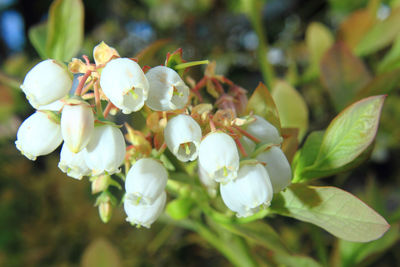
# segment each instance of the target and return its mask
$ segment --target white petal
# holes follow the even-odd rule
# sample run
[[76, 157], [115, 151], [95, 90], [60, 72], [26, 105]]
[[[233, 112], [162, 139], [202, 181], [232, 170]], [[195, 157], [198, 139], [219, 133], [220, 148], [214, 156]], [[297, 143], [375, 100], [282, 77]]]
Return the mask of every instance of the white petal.
[[216, 189], [218, 184], [217, 183], [213, 178], [212, 179], [200, 164], [198, 166], [198, 173], [200, 182], [206, 187], [210, 196], [215, 197], [217, 192]]
[[278, 193], [289, 185], [290, 185], [292, 175], [291, 171], [291, 167], [284, 153], [279, 147], [274, 146], [262, 153], [257, 156], [258, 161], [266, 163], [265, 167], [270, 177], [274, 193]]
[[164, 135], [165, 141], [168, 147], [171, 151], [179, 160], [184, 162], [188, 161], [192, 161], [196, 159], [198, 155], [198, 149], [201, 139], [202, 135], [200, 126], [198, 124], [191, 116], [187, 115], [180, 114], [169, 120], [166, 127], [164, 131]]
[[86, 165], [84, 157], [85, 157], [84, 151], [82, 151], [78, 153], [74, 153], [69, 150], [68, 146], [64, 143], [61, 150], [60, 157], [60, 161], [58, 165], [59, 168], [65, 173], [69, 176], [79, 180], [84, 176], [89, 176], [91, 173], [91, 171], [87, 165]]
[[102, 89], [104, 93], [114, 105], [121, 109], [123, 113], [128, 114], [132, 112], [140, 110], [143, 107], [144, 103], [148, 96], [149, 86], [147, 79], [139, 65], [133, 60], [126, 58], [117, 58], [119, 59], [114, 59], [107, 63], [101, 74], [100, 83]]
[[46, 155], [52, 152], [60, 145], [62, 141], [61, 130], [60, 125], [56, 123], [49, 119], [47, 115], [43, 112], [37, 111], [29, 117], [23, 122], [18, 130], [17, 135], [17, 139], [15, 142], [17, 149], [30, 160], [35, 160], [37, 156]]
[[61, 119], [61, 125], [62, 135], [65, 143], [68, 147], [73, 153], [77, 153], [83, 149], [89, 142], [93, 132], [94, 126], [94, 117], [92, 109], [88, 103], [82, 101], [80, 104], [66, 104], [62, 110]]
[[137, 204], [131, 201], [128, 193], [124, 202], [124, 209], [127, 215], [127, 219], [126, 220], [132, 224], [136, 224], [138, 226], [143, 226], [150, 229], [151, 224], [154, 223], [163, 211], [166, 203], [166, 194], [164, 190], [158, 197], [151, 205], [141, 204], [135, 205]]
[[104, 125], [95, 127], [90, 141], [83, 151], [85, 151], [85, 161], [87, 165], [92, 171], [92, 175], [99, 175], [105, 172], [111, 175], [112, 174], [120, 171], [119, 167], [120, 167], [124, 160], [126, 148], [125, 141], [123, 136], [120, 130], [116, 127], [109, 125]]
[[72, 81], [66, 69], [54, 60], [48, 59], [37, 64], [28, 72], [21, 87], [30, 103], [35, 109], [42, 105], [46, 105], [62, 98], [67, 95], [72, 85]]
[[255, 137], [259, 139], [262, 143], [281, 144], [282, 140], [280, 136], [278, 131], [273, 125], [263, 118], [257, 115], [253, 115], [256, 119], [255, 121], [251, 123], [246, 127], [246, 131]]
[[260, 163], [255, 165], [245, 165], [241, 167], [238, 173], [237, 179], [226, 184], [220, 184], [221, 197], [228, 208], [237, 213], [237, 217], [246, 217], [252, 215], [259, 210], [260, 206], [269, 206], [273, 195], [272, 188], [267, 171], [265, 169]]
[[159, 111], [165, 111], [179, 109], [183, 108], [186, 104], [188, 100], [189, 93], [189, 89], [183, 81], [177, 72], [170, 68], [163, 66], [158, 66], [149, 70], [146, 74], [146, 76], [149, 82], [149, 95], [146, 103], [151, 109]]
[[127, 175], [125, 183], [125, 188], [127, 193], [131, 195], [131, 200], [137, 203], [152, 204], [165, 188], [167, 182], [168, 174], [164, 166], [160, 163], [153, 159], [149, 158], [144, 158], [139, 160], [132, 166]]
[[202, 141], [200, 145], [199, 152], [199, 163], [210, 176], [218, 182], [227, 182], [231, 180], [236, 178], [239, 167], [239, 156], [235, 141], [227, 134], [220, 132], [215, 132], [207, 135]]

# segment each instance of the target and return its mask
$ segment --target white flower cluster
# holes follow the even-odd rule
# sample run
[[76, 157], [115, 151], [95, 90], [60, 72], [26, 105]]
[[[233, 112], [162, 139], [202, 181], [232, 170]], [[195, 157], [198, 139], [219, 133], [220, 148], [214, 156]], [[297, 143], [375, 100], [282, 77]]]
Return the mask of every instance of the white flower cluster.
[[[39, 63], [30, 70], [26, 76], [21, 87], [30, 103], [37, 111], [23, 122], [18, 131], [17, 135], [16, 146], [21, 153], [31, 160], [35, 160], [39, 156], [50, 154], [64, 141], [61, 151], [58, 167], [69, 176], [79, 180], [84, 176], [98, 176], [104, 174], [110, 175], [118, 172], [125, 158], [126, 146], [124, 137], [120, 129], [113, 123], [98, 119], [91, 105], [78, 94], [73, 95], [71, 75], [65, 66], [52, 59], [48, 59]], [[102, 43], [94, 49], [94, 56], [97, 66], [102, 66], [100, 77], [92, 76], [92, 83], [98, 81], [101, 91], [112, 104], [126, 114], [140, 110], [145, 104], [154, 110], [161, 111], [180, 109], [184, 107], [188, 101], [189, 89], [182, 80], [177, 72], [165, 66], [159, 66], [151, 69], [145, 74], [140, 66], [134, 60], [127, 58], [108, 59], [107, 54], [119, 55], [115, 50]], [[166, 196], [164, 189], [168, 175], [163, 165], [151, 159], [142, 159], [136, 162], [130, 171], [126, 183], [127, 199], [124, 203], [129, 222], [148, 227], [159, 215], [165, 206]], [[178, 144], [177, 152], [181, 159], [192, 159], [197, 156], [197, 149], [201, 136], [201, 132], [197, 134], [198, 141], [189, 144], [189, 148], [182, 152]], [[88, 73], [86, 79], [96, 70], [92, 68]], [[185, 152], [193, 150], [189, 155]], [[85, 79], [81, 86], [85, 86]], [[172, 146], [177, 145], [174, 140]], [[149, 173], [142, 171], [149, 169]]]
[[[257, 146], [264, 148], [255, 155], [256, 163], [246, 164], [240, 167], [239, 154], [235, 142], [232, 137], [227, 134], [220, 132], [212, 132], [206, 136], [200, 144], [199, 153], [199, 176], [202, 183], [209, 188], [209, 192], [214, 192], [218, 182], [222, 199], [229, 209], [237, 213], [237, 217], [245, 217], [253, 215], [262, 206], [268, 207], [273, 197], [273, 193], [277, 193], [290, 184], [291, 178], [291, 167], [280, 147], [282, 139], [275, 127], [263, 118], [255, 115], [255, 121], [249, 124], [246, 129], [247, 132], [261, 141]], [[249, 155], [253, 154], [256, 150], [256, 144], [243, 135], [242, 142]]]
[[[125, 142], [121, 131], [113, 125], [105, 124], [95, 127], [93, 111], [89, 103], [79, 98], [68, 98], [72, 83], [69, 72], [64, 67], [54, 60], [49, 59], [39, 63], [27, 74], [21, 87], [33, 107], [38, 109], [35, 113], [25, 120], [20, 127], [17, 134], [16, 146], [27, 158], [34, 160], [39, 156], [46, 155], [52, 152], [64, 141], [60, 156], [59, 168], [73, 178], [80, 179], [84, 176], [93, 175], [99, 175], [106, 172], [112, 174], [117, 172], [124, 159], [125, 149]], [[61, 112], [61, 118], [57, 117]]]
[[[222, 125], [220, 130], [214, 129], [211, 115], [206, 112], [200, 114], [209, 116], [207, 121], [194, 116], [194, 107], [188, 105], [190, 91], [177, 72], [167, 66], [159, 66], [149, 69], [146, 74], [135, 60], [128, 58], [120, 58], [116, 50], [102, 43], [94, 49], [95, 64], [91, 64], [86, 56], [86, 64], [76, 58], [69, 64], [69, 71], [61, 64], [51, 59], [40, 62], [27, 74], [21, 87], [30, 103], [37, 111], [23, 122], [17, 133], [16, 147], [28, 158], [34, 160], [39, 156], [46, 155], [52, 152], [63, 143], [58, 166], [67, 175], [79, 180], [84, 176], [94, 176], [91, 181], [105, 182], [100, 191], [96, 189], [96, 193], [103, 192], [99, 202], [99, 209], [102, 220], [107, 222], [113, 198], [107, 190], [108, 185], [121, 186], [109, 176], [118, 172], [124, 161], [126, 169], [133, 163], [125, 178], [125, 187], [124, 208], [127, 215], [127, 221], [134, 225], [148, 227], [163, 213], [167, 198], [165, 190], [168, 178], [168, 173], [164, 165], [157, 160], [149, 157], [152, 149], [150, 142], [143, 153], [132, 157], [127, 148], [124, 137], [119, 127], [106, 119], [108, 112], [113, 108], [117, 108], [126, 114], [138, 111], [146, 104], [152, 111], [149, 113], [162, 116], [166, 123], [157, 125], [161, 139], [165, 142], [159, 150], [162, 154], [166, 146], [178, 160], [184, 162], [198, 160], [199, 179], [208, 189], [210, 194], [216, 195], [219, 183], [220, 194], [226, 206], [240, 217], [250, 216], [259, 210], [260, 206], [269, 206], [274, 193], [281, 191], [290, 183], [291, 175], [290, 166], [280, 147], [282, 140], [276, 128], [261, 117], [253, 116], [254, 121], [237, 130], [247, 133], [236, 138], [234, 134], [227, 134], [230, 126]], [[82, 74], [78, 87], [73, 90], [70, 72]], [[127, 140], [135, 147], [139, 147], [147, 141], [143, 134], [138, 145], [129, 139], [129, 126]], [[103, 114], [101, 101], [107, 101], [108, 105]], [[152, 130], [154, 134], [151, 138], [156, 141], [156, 132]], [[240, 164], [241, 159], [249, 162]], [[93, 88], [94, 93], [88, 93]], [[92, 97], [95, 101], [89, 102]]]

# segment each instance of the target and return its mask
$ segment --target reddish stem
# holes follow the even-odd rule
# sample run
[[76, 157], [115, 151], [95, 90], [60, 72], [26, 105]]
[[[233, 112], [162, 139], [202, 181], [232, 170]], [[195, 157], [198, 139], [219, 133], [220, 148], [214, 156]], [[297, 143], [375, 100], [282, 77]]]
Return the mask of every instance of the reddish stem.
[[97, 114], [100, 115], [102, 113], [101, 100], [100, 98], [99, 85], [97, 80], [94, 84], [94, 89], [95, 101]]
[[90, 65], [90, 61], [87, 55], [84, 55], [82, 56], [85, 61], [86, 65]]
[[82, 90], [85, 83], [90, 75], [92, 71], [91, 70], [87, 70], [83, 77], [81, 79], [76, 89], [75, 94], [75, 95], [80, 96], [82, 94]]
[[248, 156], [242, 144], [238, 138], [234, 138], [234, 140], [238, 147], [241, 153], [244, 157], [247, 157]]
[[200, 90], [201, 88], [205, 86], [207, 78], [206, 76], [204, 77], [194, 86], [193, 90], [196, 91]]
[[211, 132], [215, 132], [216, 130], [216, 128], [214, 122], [210, 116], [209, 123], [211, 130]]
[[216, 87], [218, 91], [220, 94], [224, 94], [224, 90], [222, 86], [216, 78], [211, 78], [211, 80]]
[[242, 134], [247, 137], [253, 141], [257, 143], [259, 143], [262, 141], [260, 140], [249, 133], [243, 129], [238, 126], [234, 125], [233, 127], [237, 130]]
[[113, 107], [116, 107], [110, 102], [109, 102], [106, 107], [103, 113], [104, 118], [108, 118], [107, 117], [110, 111]]

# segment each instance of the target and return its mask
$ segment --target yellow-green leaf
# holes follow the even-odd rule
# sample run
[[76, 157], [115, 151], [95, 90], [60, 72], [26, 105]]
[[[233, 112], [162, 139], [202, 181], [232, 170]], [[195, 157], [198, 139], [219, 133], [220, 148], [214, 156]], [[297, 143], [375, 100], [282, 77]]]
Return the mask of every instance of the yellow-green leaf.
[[384, 20], [376, 24], [369, 30], [358, 44], [355, 50], [355, 53], [360, 56], [364, 56], [375, 52], [391, 44], [397, 37], [400, 33], [400, 8], [395, 8], [392, 12], [390, 16]]
[[309, 186], [302, 184], [291, 184], [285, 191], [275, 195], [270, 209], [279, 214], [314, 224], [322, 228], [341, 239], [354, 242], [368, 242], [380, 238], [390, 227], [386, 220], [358, 198], [347, 192], [335, 187], [321, 187]]
[[327, 170], [341, 167], [349, 163], [359, 156], [374, 140], [378, 127], [381, 111], [385, 97], [386, 96], [380, 95], [363, 99], [353, 104], [340, 113], [330, 124], [325, 132], [321, 146], [317, 157], [312, 168], [322, 170]]
[[283, 128], [298, 128], [299, 132], [298, 139], [301, 141], [308, 128], [308, 108], [301, 94], [290, 85], [283, 81], [277, 81], [272, 91], [272, 96], [278, 110], [282, 129]]
[[49, 10], [48, 31], [46, 46], [46, 55], [51, 58], [62, 61], [68, 61], [77, 54], [82, 44], [84, 35], [84, 8], [81, 0], [55, 0], [51, 5]]

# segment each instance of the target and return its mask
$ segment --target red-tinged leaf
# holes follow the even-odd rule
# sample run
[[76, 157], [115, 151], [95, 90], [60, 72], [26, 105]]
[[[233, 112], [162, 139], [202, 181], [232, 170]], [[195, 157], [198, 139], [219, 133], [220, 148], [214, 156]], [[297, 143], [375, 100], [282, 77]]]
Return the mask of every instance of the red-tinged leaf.
[[246, 109], [246, 114], [252, 113], [261, 116], [267, 120], [277, 128], [280, 133], [281, 125], [278, 110], [272, 97], [266, 86], [260, 82], [259, 84], [248, 101]]
[[278, 194], [274, 197], [271, 207], [271, 210], [281, 215], [290, 217], [317, 225], [337, 237], [348, 241], [359, 242], [368, 242], [380, 238], [390, 227], [386, 220], [358, 198], [351, 194], [338, 188], [332, 187], [323, 187], [309, 186], [302, 184], [293, 184], [284, 191]]
[[346, 45], [342, 43], [337, 43], [327, 51], [322, 60], [320, 65], [321, 81], [328, 91], [335, 107], [338, 112], [349, 104], [351, 100], [353, 100], [356, 95], [371, 79], [371, 75], [362, 61], [354, 55]]
[[400, 68], [384, 73], [378, 75], [372, 80], [363, 88], [360, 90], [355, 99], [356, 100], [358, 100], [369, 96], [376, 95], [385, 94], [389, 94], [393, 89], [397, 88], [400, 83]]
[[352, 13], [344, 20], [340, 26], [338, 33], [338, 39], [346, 43], [349, 48], [353, 51], [361, 40], [374, 24], [376, 20], [372, 13], [367, 9], [362, 9]]
[[400, 33], [400, 8], [395, 8], [391, 13], [389, 17], [384, 20], [380, 22], [375, 24], [366, 34], [358, 44], [355, 50], [355, 53], [360, 56], [368, 55], [377, 51], [389, 45], [397, 38]]
[[281, 148], [289, 162], [290, 163], [291, 163], [296, 152], [298, 148], [298, 143], [299, 145], [298, 139], [299, 129], [297, 128], [282, 128], [281, 133], [281, 134], [284, 139]]

